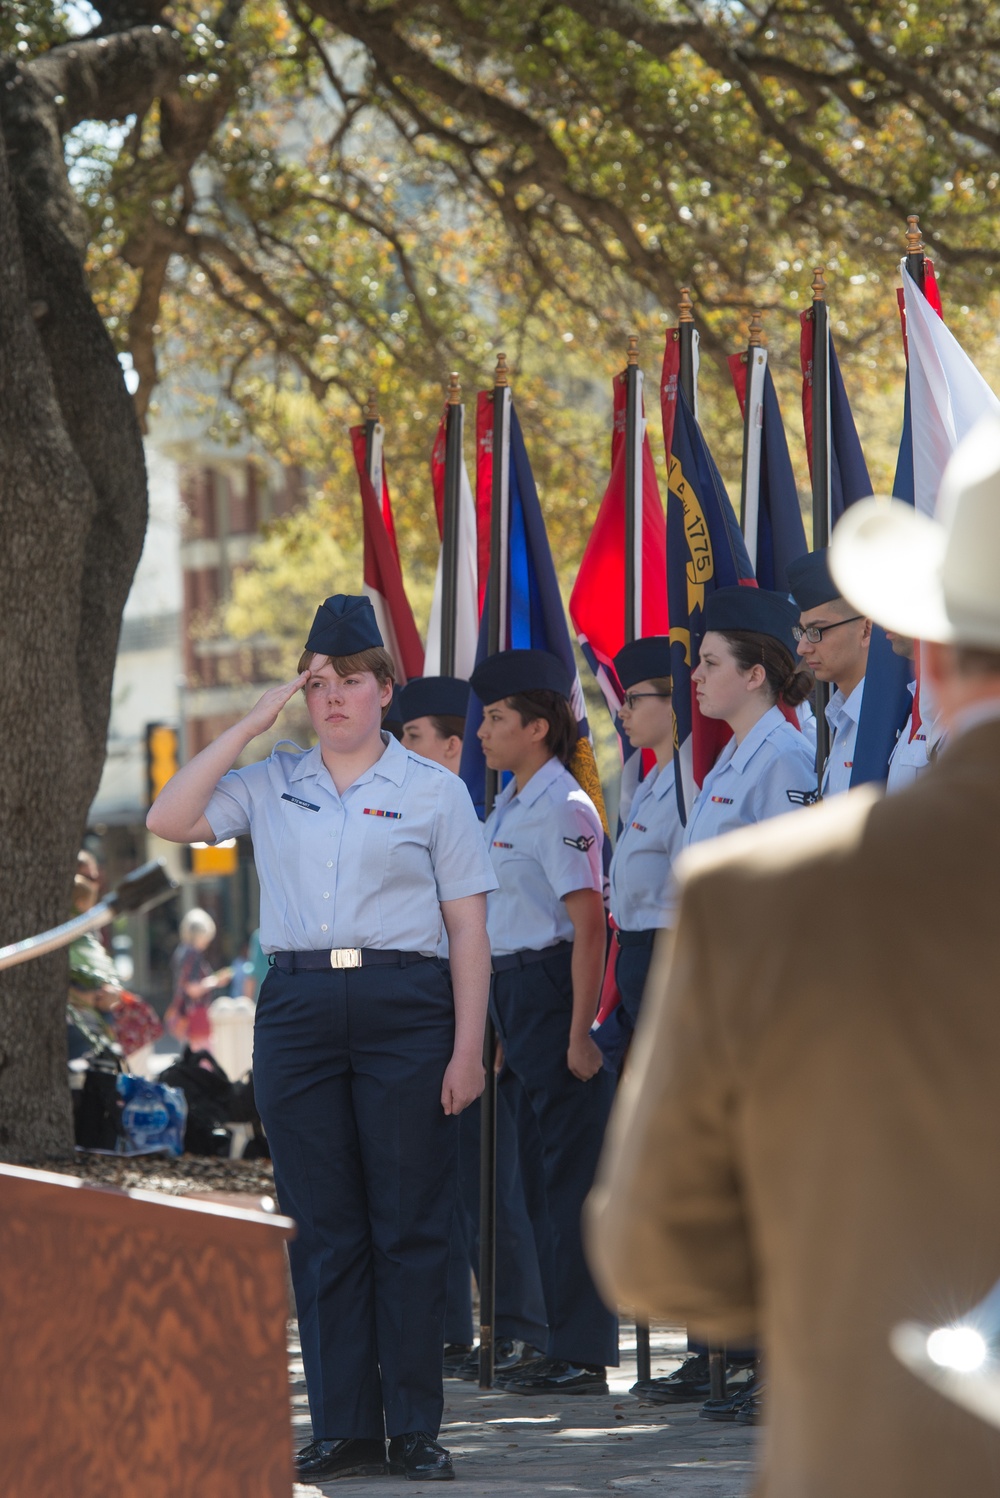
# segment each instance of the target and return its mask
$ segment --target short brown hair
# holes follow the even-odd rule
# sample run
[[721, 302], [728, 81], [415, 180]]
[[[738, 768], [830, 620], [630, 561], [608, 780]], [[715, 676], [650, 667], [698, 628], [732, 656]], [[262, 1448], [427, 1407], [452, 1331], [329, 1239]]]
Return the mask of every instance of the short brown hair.
[[[339, 677], [344, 678], [352, 674], [363, 672], [371, 672], [382, 686], [388, 682], [395, 683], [396, 675], [393, 659], [387, 650], [381, 647], [372, 647], [352, 655], [340, 657], [329, 657], [329, 663]], [[306, 650], [300, 656], [297, 669], [299, 673], [310, 668], [312, 662], [319, 653]]]
[[506, 704], [518, 713], [524, 726], [537, 719], [542, 719], [548, 724], [547, 743], [554, 756], [568, 767], [579, 736], [578, 725], [568, 702], [560, 693], [547, 689], [536, 689], [505, 698]]
[[447, 739], [456, 735], [460, 740], [464, 740], [465, 726], [466, 722], [465, 718], [457, 715], [429, 715], [429, 720], [438, 736], [442, 739]]
[[[374, 675], [380, 686], [390, 683], [395, 685], [396, 675], [393, 659], [385, 647], [372, 647], [349, 656], [327, 658], [337, 675], [343, 679], [352, 674], [368, 672]], [[299, 673], [310, 668], [312, 662], [319, 653], [306, 650], [299, 657], [298, 668]], [[392, 698], [382, 710], [382, 722], [392, 706]]]

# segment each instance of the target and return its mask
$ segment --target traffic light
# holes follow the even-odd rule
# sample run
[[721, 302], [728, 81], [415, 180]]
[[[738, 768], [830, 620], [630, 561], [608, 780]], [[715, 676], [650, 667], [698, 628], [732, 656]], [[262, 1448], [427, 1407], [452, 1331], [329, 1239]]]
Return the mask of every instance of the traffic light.
[[148, 801], [150, 805], [178, 769], [178, 755], [179, 737], [177, 729], [161, 723], [153, 723], [146, 726], [146, 756]]

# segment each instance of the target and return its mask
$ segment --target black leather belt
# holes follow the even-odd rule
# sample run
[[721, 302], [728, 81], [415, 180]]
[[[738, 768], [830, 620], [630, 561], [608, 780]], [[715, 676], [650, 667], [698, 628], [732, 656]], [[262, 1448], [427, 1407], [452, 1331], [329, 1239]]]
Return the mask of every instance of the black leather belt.
[[655, 928], [647, 930], [631, 931], [616, 929], [614, 934], [617, 944], [621, 947], [635, 947], [651, 945], [657, 933]]
[[276, 952], [270, 955], [270, 964], [287, 973], [352, 969], [380, 965], [389, 965], [402, 967], [431, 959], [420, 953], [386, 949], [337, 948], [321, 950]]
[[516, 953], [496, 955], [492, 957], [492, 968], [494, 973], [525, 967], [571, 951], [573, 942], [566, 940], [542, 949], [525, 949]]

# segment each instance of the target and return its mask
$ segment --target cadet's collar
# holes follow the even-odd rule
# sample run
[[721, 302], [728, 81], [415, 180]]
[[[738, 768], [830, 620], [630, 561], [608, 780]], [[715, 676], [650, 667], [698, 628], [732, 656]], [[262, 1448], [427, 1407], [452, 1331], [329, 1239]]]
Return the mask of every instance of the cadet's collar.
[[[375, 773], [397, 785], [401, 785], [405, 776], [408, 753], [392, 735], [382, 729], [381, 736], [385, 748], [381, 756], [358, 780], [362, 781]], [[317, 777], [321, 772], [328, 773], [322, 759], [321, 746], [317, 744], [305, 754], [289, 777], [290, 781]]]
[[864, 691], [865, 678], [863, 677], [847, 697], [839, 687], [832, 694], [826, 709], [826, 717], [831, 727], [835, 727], [842, 714], [846, 715], [849, 719], [856, 723], [860, 720], [862, 699]]
[[658, 800], [662, 799], [665, 795], [674, 790], [675, 782], [675, 761], [672, 757], [658, 772], [654, 783], [651, 789], [651, 795]]
[[557, 777], [564, 768], [561, 762], [557, 757], [553, 756], [538, 769], [522, 790], [516, 793], [519, 800], [525, 805], [530, 806], [534, 804]]
[[733, 768], [742, 774], [757, 751], [773, 730], [786, 720], [780, 709], [775, 704], [762, 716], [736, 748], [730, 762]]

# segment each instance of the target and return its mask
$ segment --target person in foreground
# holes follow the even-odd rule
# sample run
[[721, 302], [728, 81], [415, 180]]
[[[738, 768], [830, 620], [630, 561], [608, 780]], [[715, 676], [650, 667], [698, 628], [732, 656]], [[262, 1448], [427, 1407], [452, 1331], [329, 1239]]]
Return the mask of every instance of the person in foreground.
[[830, 564], [845, 599], [889, 628], [925, 642], [923, 660], [949, 733], [948, 749], [915, 785], [887, 798], [868, 788], [693, 851], [681, 860], [681, 913], [672, 950], [657, 952], [637, 1037], [635, 1067], [620, 1093], [587, 1216], [592, 1264], [603, 1291], [642, 1314], [679, 1320], [713, 1343], [759, 1340], [770, 1372], [757, 1494], [772, 1498], [935, 1498], [1000, 1492], [1000, 1434], [942, 1399], [892, 1359], [889, 1332], [903, 1319], [945, 1325], [984, 1296], [1000, 1273], [1000, 1110], [996, 1104], [1000, 1011], [997, 1001], [996, 878], [1000, 852], [1000, 424], [994, 418], [959, 447], [944, 477], [937, 522], [895, 503], [868, 500], [851, 509], [835, 533]]
[[[182, 768], [162, 791], [147, 818], [150, 831], [177, 841], [209, 841], [250, 832], [261, 889], [260, 941], [272, 962], [257, 1000], [254, 1059], [255, 1095], [273, 1156], [277, 1196], [299, 1231], [289, 1250], [314, 1438], [297, 1457], [298, 1475], [313, 1480], [393, 1472], [418, 1480], [453, 1478], [451, 1458], [437, 1440], [443, 1406], [441, 1357], [449, 1234], [454, 1207], [457, 1116], [485, 1086], [482, 1054], [489, 976], [485, 894], [496, 886], [471, 800], [457, 776], [404, 750], [380, 725], [392, 696], [394, 670], [367, 598], [330, 597], [318, 610], [296, 678], [265, 693], [248, 715]], [[233, 770], [232, 764], [301, 688], [319, 743], [306, 753], [278, 746], [268, 759]], [[443, 925], [449, 939], [451, 976], [437, 954]]]

